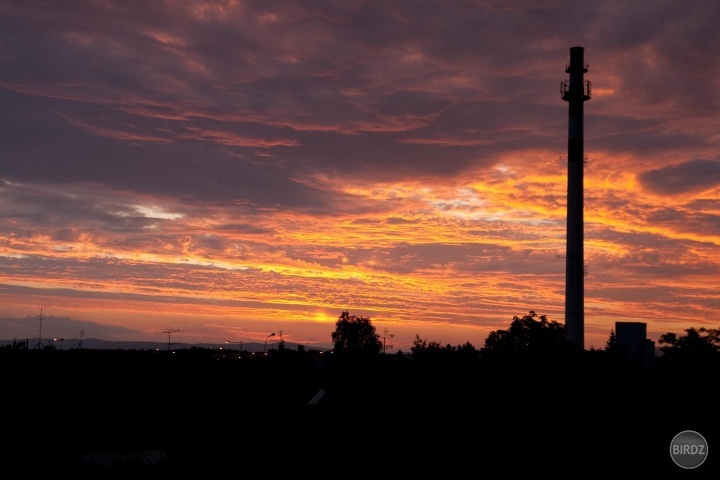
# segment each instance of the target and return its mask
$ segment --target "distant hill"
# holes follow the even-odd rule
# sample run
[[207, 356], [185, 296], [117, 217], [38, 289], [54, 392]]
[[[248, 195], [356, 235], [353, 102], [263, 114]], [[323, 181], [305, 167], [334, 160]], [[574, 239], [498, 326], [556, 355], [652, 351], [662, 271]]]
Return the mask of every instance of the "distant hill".
[[[59, 350], [81, 348], [85, 349], [136, 350], [159, 350], [197, 348], [240, 351], [240, 344], [228, 345], [224, 343], [211, 344], [207, 343], [188, 343], [174, 342], [169, 345], [165, 342], [110, 341], [92, 338], [86, 338], [81, 341], [76, 339], [59, 340], [53, 344]], [[265, 344], [261, 342], [242, 343], [242, 350], [249, 352], [264, 352]], [[332, 348], [303, 345], [304, 350], [328, 351]], [[291, 350], [298, 350], [300, 344], [285, 342], [283, 348]], [[11, 346], [19, 340], [0, 340], [0, 347]], [[28, 340], [28, 348], [33, 349], [37, 344], [37, 339]], [[277, 341], [267, 345], [267, 350], [278, 349]]]

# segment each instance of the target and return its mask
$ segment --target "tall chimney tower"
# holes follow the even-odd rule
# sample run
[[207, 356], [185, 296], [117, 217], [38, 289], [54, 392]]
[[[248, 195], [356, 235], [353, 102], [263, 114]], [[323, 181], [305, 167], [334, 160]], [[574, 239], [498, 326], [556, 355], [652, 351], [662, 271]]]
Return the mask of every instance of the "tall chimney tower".
[[569, 75], [569, 81], [563, 81], [561, 85], [562, 100], [569, 102], [568, 155], [567, 226], [566, 250], [565, 324], [568, 340], [584, 350], [584, 278], [585, 274], [584, 259], [584, 241], [583, 228], [584, 224], [583, 187], [583, 170], [585, 161], [583, 139], [583, 103], [590, 99], [590, 82], [584, 80], [584, 75], [587, 71], [588, 65], [584, 63], [584, 47], [571, 47], [570, 52], [570, 62], [566, 67], [566, 71]]

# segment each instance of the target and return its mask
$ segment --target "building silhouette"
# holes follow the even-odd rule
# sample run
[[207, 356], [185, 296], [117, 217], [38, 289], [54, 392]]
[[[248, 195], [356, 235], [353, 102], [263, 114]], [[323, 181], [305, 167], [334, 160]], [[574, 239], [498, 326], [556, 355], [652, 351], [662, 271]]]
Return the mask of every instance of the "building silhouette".
[[628, 357], [642, 360], [646, 363], [651, 362], [655, 356], [655, 342], [647, 338], [647, 324], [643, 322], [621, 322], [615, 322], [615, 332], [618, 349]]

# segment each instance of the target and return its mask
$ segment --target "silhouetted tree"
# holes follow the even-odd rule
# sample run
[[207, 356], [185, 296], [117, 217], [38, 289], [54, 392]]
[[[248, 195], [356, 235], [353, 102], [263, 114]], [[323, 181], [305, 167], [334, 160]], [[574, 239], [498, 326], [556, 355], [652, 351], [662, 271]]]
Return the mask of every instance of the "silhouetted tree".
[[436, 341], [429, 342], [425, 339], [421, 339], [419, 335], [416, 334], [416, 337], [410, 350], [414, 356], [417, 356], [425, 353], [437, 351], [443, 348], [442, 347], [439, 342], [434, 342]]
[[539, 315], [531, 310], [528, 315], [521, 317], [515, 316], [509, 328], [492, 331], [486, 339], [483, 351], [498, 352], [549, 351], [553, 350], [558, 351], [568, 350], [572, 344], [566, 339], [566, 326], [555, 321], [549, 321], [545, 315]]
[[460, 361], [465, 362], [472, 362], [480, 357], [480, 351], [473, 345], [469, 342], [464, 343], [466, 344], [458, 345], [456, 351], [456, 355]]
[[473, 366], [473, 361], [479, 358], [479, 352], [469, 341], [462, 345], [453, 346], [450, 344], [443, 345], [438, 342], [434, 341], [429, 342], [425, 339], [421, 339], [417, 334], [411, 349], [415, 363], [427, 366], [432, 365], [439, 367], [452, 365], [454, 369], [460, 366], [469, 367]]
[[686, 334], [682, 336], [678, 336], [674, 333], [667, 333], [660, 336], [658, 343], [664, 346], [659, 348], [663, 353], [661, 359], [664, 363], [675, 362], [687, 362], [720, 361], [720, 329], [707, 329], [703, 327], [698, 329], [692, 328], [685, 329]]
[[611, 329], [610, 335], [606, 343], [605, 350], [605, 351], [610, 353], [614, 353], [619, 351], [616, 334], [615, 335], [614, 329]]
[[416, 337], [411, 348], [414, 357], [417, 357], [421, 355], [433, 354], [437, 353], [456, 354], [467, 357], [472, 356], [477, 353], [477, 349], [469, 342], [461, 345], [453, 346], [449, 344], [442, 346], [439, 342], [433, 341], [429, 342], [425, 339], [421, 339], [416, 333]]
[[343, 311], [337, 321], [335, 330], [331, 335], [335, 354], [379, 354], [382, 350], [382, 343], [369, 317], [350, 315], [348, 311]]

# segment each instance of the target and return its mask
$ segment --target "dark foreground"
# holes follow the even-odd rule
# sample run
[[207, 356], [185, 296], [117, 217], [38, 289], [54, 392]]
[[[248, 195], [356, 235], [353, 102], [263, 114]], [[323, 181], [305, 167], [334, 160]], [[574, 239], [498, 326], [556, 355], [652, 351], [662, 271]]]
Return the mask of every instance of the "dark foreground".
[[[595, 359], [588, 355], [571, 358], [496, 359], [492, 361], [414, 361], [394, 356], [341, 362], [328, 356], [279, 351], [262, 358], [221, 357], [207, 351], [152, 352], [136, 351], [4, 351], [0, 351], [2, 378], [2, 472], [36, 476], [70, 474], [72, 478], [205, 477], [216, 475], [359, 477], [462, 476], [496, 478], [517, 473], [540, 474], [570, 474], [578, 478], [612, 475], [661, 475], [665, 478], [718, 478], [720, 460], [718, 371], [713, 368], [661, 368]], [[669, 454], [672, 437], [685, 430], [695, 430], [707, 439], [710, 454], [700, 467], [689, 470], [678, 467]]]

